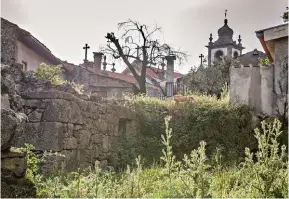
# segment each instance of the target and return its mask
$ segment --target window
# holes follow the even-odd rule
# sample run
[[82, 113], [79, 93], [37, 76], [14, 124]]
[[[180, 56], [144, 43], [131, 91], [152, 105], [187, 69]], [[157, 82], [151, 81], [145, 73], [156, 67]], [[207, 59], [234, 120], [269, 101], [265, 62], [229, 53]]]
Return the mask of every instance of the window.
[[237, 58], [239, 56], [237, 51], [235, 51], [233, 55], [233, 58]]
[[216, 61], [221, 59], [221, 57], [225, 54], [220, 50], [219, 50], [215, 53], [215, 57]]
[[27, 70], [27, 62], [23, 61], [22, 62], [23, 68], [22, 69], [25, 73]]

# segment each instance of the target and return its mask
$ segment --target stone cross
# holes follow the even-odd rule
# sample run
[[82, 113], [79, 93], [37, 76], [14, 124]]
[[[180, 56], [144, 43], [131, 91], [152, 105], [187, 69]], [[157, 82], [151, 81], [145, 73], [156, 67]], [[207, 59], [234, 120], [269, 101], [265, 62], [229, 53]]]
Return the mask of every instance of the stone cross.
[[204, 56], [203, 54], [200, 54], [199, 58], [201, 59], [201, 66], [203, 64], [203, 60]]
[[85, 49], [85, 57], [84, 61], [87, 61], [87, 49], [91, 48], [87, 45], [89, 44], [85, 44], [85, 47], [82, 48]]

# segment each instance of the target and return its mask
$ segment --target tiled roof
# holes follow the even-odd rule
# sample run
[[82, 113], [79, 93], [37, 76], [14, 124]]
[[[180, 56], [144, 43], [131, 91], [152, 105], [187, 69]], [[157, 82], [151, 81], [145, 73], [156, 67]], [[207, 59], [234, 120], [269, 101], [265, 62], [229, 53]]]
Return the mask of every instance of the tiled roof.
[[126, 81], [130, 83], [134, 83], [133, 84], [137, 83], [136, 79], [133, 77], [135, 76], [123, 74], [121, 73], [119, 73], [107, 71], [105, 72], [107, 73], [109, 77], [113, 77], [114, 78]]
[[258, 49], [254, 49], [254, 50], [241, 55], [237, 58], [239, 59], [241, 65], [248, 66], [251, 64], [253, 66], [257, 66], [259, 65], [259, 61], [258, 58], [262, 58], [262, 59], [266, 58], [266, 54], [262, 52], [257, 50]]
[[[149, 67], [151, 68], [147, 68], [146, 71], [147, 75], [148, 75], [153, 78], [159, 78], [159, 75], [158, 73], [163, 72], [166, 72], [166, 70], [159, 69], [155, 67]], [[184, 76], [183, 74], [176, 72], [174, 72], [174, 78], [180, 78]], [[155, 72], [159, 72], [157, 73]]]
[[80, 64], [81, 67], [86, 67], [84, 66], [89, 67], [94, 67], [94, 62], [90, 61], [88, 61], [85, 63]]
[[[146, 69], [146, 73], [149, 77], [154, 78], [159, 78], [159, 75], [158, 73], [163, 72], [166, 72], [166, 70], [159, 69], [155, 67], [151, 67]], [[184, 76], [184, 75], [178, 72], [174, 72], [174, 78], [180, 78]], [[128, 67], [121, 73], [125, 74], [130, 71]], [[157, 73], [155, 72], [159, 72]]]

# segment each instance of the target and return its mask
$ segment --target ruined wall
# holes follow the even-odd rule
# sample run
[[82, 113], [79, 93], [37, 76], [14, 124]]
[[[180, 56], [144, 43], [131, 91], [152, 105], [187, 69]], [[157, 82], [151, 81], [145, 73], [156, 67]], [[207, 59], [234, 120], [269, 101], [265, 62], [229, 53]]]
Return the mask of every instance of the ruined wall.
[[25, 177], [27, 166], [27, 162], [26, 153], [22, 150], [15, 147], [18, 139], [23, 135], [24, 131], [25, 123], [27, 119], [26, 115], [23, 113], [22, 102], [21, 98], [17, 92], [18, 86], [15, 86], [23, 79], [21, 73], [16, 72], [19, 70], [21, 71], [22, 65], [15, 65], [11, 67], [7, 65], [1, 65], [1, 196], [4, 198], [14, 198], [19, 197], [23, 198], [30, 197], [36, 197], [36, 189], [31, 181], [26, 178]]
[[230, 69], [230, 103], [241, 103], [246, 104], [253, 108], [258, 112], [261, 112], [272, 116], [274, 107], [273, 105], [274, 101], [273, 86], [273, 65], [268, 66], [254, 67], [237, 67], [239, 68], [234, 67]]
[[263, 113], [267, 114], [268, 115], [272, 115], [273, 113], [274, 105], [273, 107], [274, 102], [273, 91], [273, 78], [274, 72], [273, 74], [274, 66], [272, 65], [268, 65], [270, 66], [262, 66], [260, 67], [261, 79], [261, 96], [262, 102], [261, 104]]
[[230, 68], [230, 102], [233, 103], [243, 103], [255, 108], [257, 112], [262, 112], [262, 107], [261, 86], [262, 88], [261, 81], [262, 77], [261, 79], [260, 67], [234, 67]]
[[274, 101], [274, 111], [279, 110], [282, 114], [284, 111], [284, 104], [286, 101], [286, 90], [288, 90], [288, 86], [287, 88], [288, 82], [288, 37], [282, 37], [284, 38], [276, 39], [274, 45], [275, 45], [274, 60], [274, 85], [276, 94]]
[[79, 67], [72, 65], [68, 66], [68, 64], [64, 62], [64, 65], [67, 69], [69, 66], [70, 72], [68, 69], [66, 70], [65, 77], [67, 80], [76, 82], [76, 83], [84, 85], [84, 89], [88, 92], [95, 93], [105, 97], [113, 98], [122, 99], [125, 94], [134, 92], [133, 88], [133, 84], [114, 78], [101, 74], [95, 74], [84, 68]]
[[18, 58], [16, 56], [17, 52], [17, 27], [6, 20], [2, 18], [1, 19], [1, 63], [5, 64], [10, 65]]
[[46, 164], [42, 169], [46, 172], [61, 167], [61, 163], [69, 170], [73, 170], [77, 168], [85, 168], [89, 166], [93, 166], [96, 160], [100, 160], [103, 167], [112, 162], [110, 158], [117, 149], [117, 139], [119, 135], [120, 121], [127, 121], [124, 125], [128, 125], [125, 133], [131, 135], [135, 135], [137, 131], [137, 125], [135, 113], [131, 110], [125, 107], [112, 102], [99, 102], [92, 99], [81, 99], [71, 94], [60, 91], [42, 91], [38, 92], [30, 92], [22, 93], [24, 111], [28, 116], [28, 122], [26, 123], [25, 132], [16, 145], [22, 146], [26, 143], [33, 144], [38, 152], [48, 151], [57, 152], [57, 158], [54, 153], [43, 158]]
[[[89, 166], [93, 166], [96, 160], [100, 161], [101, 167], [105, 167], [113, 164], [112, 156], [118, 149], [118, 140], [119, 136], [128, 136], [133, 137], [137, 134], [138, 124], [134, 110], [120, 104], [122, 102], [111, 100], [105, 100], [96, 95], [90, 95], [83, 93], [79, 93], [68, 84], [58, 85], [53, 85], [48, 81], [38, 79], [29, 73], [23, 73], [21, 69], [21, 65], [17, 64], [7, 68], [7, 72], [1, 74], [5, 75], [1, 83], [6, 86], [1, 88], [3, 94], [2, 101], [5, 104], [1, 108], [11, 107], [16, 110], [21, 110], [27, 116], [27, 120], [22, 129], [23, 133], [18, 133], [13, 142], [16, 147], [24, 147], [25, 142], [34, 145], [35, 151], [41, 158], [42, 163], [41, 170], [44, 172], [51, 172], [62, 167], [70, 171], [80, 168], [85, 168]], [[14, 128], [14, 123], [8, 122], [3, 128], [7, 129], [7, 136], [3, 134], [1, 136], [2, 143], [6, 143], [11, 133], [8, 128]], [[7, 91], [6, 87], [15, 89], [12, 94]], [[4, 124], [3, 117], [0, 121]]]

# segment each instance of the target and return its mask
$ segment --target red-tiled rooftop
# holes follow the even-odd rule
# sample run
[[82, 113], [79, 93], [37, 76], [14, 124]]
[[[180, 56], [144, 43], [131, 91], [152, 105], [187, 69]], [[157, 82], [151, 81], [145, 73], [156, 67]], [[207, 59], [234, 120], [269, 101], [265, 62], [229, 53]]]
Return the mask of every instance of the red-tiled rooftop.
[[[166, 72], [166, 70], [159, 69], [154, 67], [150, 67], [152, 68], [147, 68], [146, 72], [148, 76], [149, 75], [151, 77], [155, 78], [159, 78], [159, 74], [155, 73], [158, 71], [159, 72], [164, 72], [162, 71]], [[184, 76], [183, 74], [176, 72], [174, 72], [174, 78], [180, 78]]]
[[[154, 67], [151, 67], [146, 69], [146, 74], [151, 77], [154, 78], [159, 78], [159, 74], [157, 74], [160, 72], [164, 72], [162, 71], [166, 72], [166, 70], [159, 69]], [[184, 75], [178, 72], [174, 72], [174, 78], [177, 78], [175, 79], [183, 77]], [[126, 74], [129, 70], [129, 68], [127, 68], [121, 73]], [[157, 73], [155, 72], [159, 72]]]
[[126, 81], [130, 83], [135, 83], [133, 84], [137, 83], [136, 79], [133, 77], [135, 76], [123, 74], [122, 73], [118, 73], [114, 72], [106, 71], [109, 77], [111, 77], [119, 79]]

